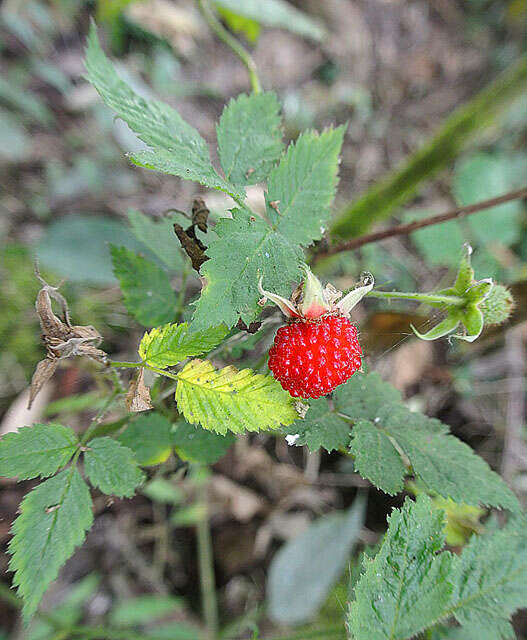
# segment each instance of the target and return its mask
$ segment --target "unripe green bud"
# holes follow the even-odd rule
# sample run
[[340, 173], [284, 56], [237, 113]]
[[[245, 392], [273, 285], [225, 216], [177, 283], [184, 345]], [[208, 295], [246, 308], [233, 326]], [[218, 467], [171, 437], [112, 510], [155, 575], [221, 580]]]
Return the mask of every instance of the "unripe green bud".
[[481, 303], [480, 308], [483, 313], [485, 324], [500, 324], [506, 321], [514, 310], [515, 304], [513, 297], [509, 289], [502, 285], [495, 283], [487, 297]]

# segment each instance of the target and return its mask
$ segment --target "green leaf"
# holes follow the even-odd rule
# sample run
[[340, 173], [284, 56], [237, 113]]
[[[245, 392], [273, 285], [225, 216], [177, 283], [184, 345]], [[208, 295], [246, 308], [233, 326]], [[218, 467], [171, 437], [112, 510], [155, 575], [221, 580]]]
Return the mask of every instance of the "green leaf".
[[172, 423], [164, 416], [155, 412], [151, 412], [138, 417], [129, 424], [124, 432], [118, 436], [117, 440], [134, 453], [138, 464], [142, 466], [147, 466], [159, 464], [165, 461], [169, 456], [172, 450], [172, 435], [171, 437]]
[[28, 620], [34, 613], [49, 583], [57, 577], [58, 570], [72, 554], [75, 548], [83, 542], [86, 532], [93, 523], [92, 504], [88, 487], [74, 466], [47, 480], [39, 485], [24, 498], [20, 507], [20, 514], [13, 524], [12, 531], [14, 535], [9, 545], [9, 551], [12, 555], [9, 567], [15, 574], [13, 582], [24, 602], [23, 611], [24, 618]]
[[162, 261], [164, 265], [174, 272], [181, 272], [183, 265], [183, 256], [177, 239], [174, 232], [173, 226], [174, 222], [180, 222], [183, 217], [182, 215], [168, 215], [157, 219], [153, 219], [138, 211], [130, 210], [128, 213], [128, 218], [133, 232], [137, 239]]
[[119, 279], [120, 285], [124, 298], [124, 303], [129, 313], [135, 317], [137, 321], [146, 326], [152, 326], [168, 322], [174, 318], [175, 312], [175, 295], [172, 289], [166, 272], [157, 265], [123, 247], [111, 246], [111, 252], [115, 276]]
[[472, 505], [484, 504], [490, 506], [505, 507], [512, 510], [518, 510], [518, 500], [502, 479], [490, 469], [487, 463], [466, 444], [448, 433], [448, 427], [439, 421], [409, 410], [401, 405], [387, 405], [379, 411], [375, 427], [394, 440], [408, 458], [415, 474], [429, 490], [433, 491], [446, 498]]
[[323, 448], [330, 452], [347, 446], [350, 439], [350, 421], [342, 418], [336, 414], [330, 405], [327, 398], [321, 398], [309, 402], [310, 407], [304, 419], [296, 421], [292, 426], [288, 428], [287, 433], [300, 436], [293, 443], [298, 446], [306, 444], [311, 452]]
[[172, 439], [177, 455], [183, 460], [205, 464], [213, 464], [225, 455], [235, 441], [234, 435], [230, 433], [222, 435], [206, 430], [198, 426], [190, 424], [181, 419], [174, 427], [172, 435]]
[[195, 332], [190, 332], [187, 323], [180, 324], [169, 324], [153, 329], [149, 332], [145, 333], [139, 346], [139, 355], [142, 361], [148, 365], [160, 368], [164, 368], [175, 365], [188, 357], [202, 354], [209, 351], [220, 343], [229, 331], [223, 326], [214, 327], [203, 331]]
[[392, 385], [383, 381], [378, 373], [374, 372], [369, 374], [355, 373], [348, 382], [338, 387], [334, 394], [334, 403], [336, 411], [348, 417], [352, 420], [373, 420], [377, 417], [379, 409], [386, 404], [395, 403], [402, 403], [401, 393]]
[[149, 481], [142, 490], [142, 493], [152, 500], [160, 503], [177, 505], [183, 501], [184, 497], [183, 491], [172, 482], [163, 478], [159, 477]]
[[234, 13], [251, 19], [268, 27], [275, 28], [282, 28], [317, 41], [321, 41], [325, 34], [324, 29], [315, 21], [306, 14], [283, 0], [266, 0], [262, 2], [258, 0], [216, 0], [215, 3], [218, 7], [230, 10]]
[[374, 560], [365, 562], [364, 572], [355, 588], [355, 601], [350, 604], [348, 623], [351, 632], [356, 640], [405, 640], [414, 636], [431, 625], [442, 616], [445, 609], [450, 604], [454, 587], [450, 575], [454, 568], [454, 557], [448, 552], [436, 555], [443, 545], [443, 511], [433, 509], [430, 499], [422, 495], [415, 503], [407, 498], [402, 508], [394, 510], [389, 518], [389, 527], [381, 548]]
[[145, 595], [125, 600], [117, 604], [111, 613], [110, 618], [111, 624], [120, 627], [130, 627], [151, 622], [180, 610], [182, 607], [182, 603], [181, 599], [171, 596], [157, 595]]
[[[269, 219], [278, 232], [304, 246], [322, 237], [330, 218], [330, 206], [333, 200], [337, 184], [338, 160], [345, 130], [345, 125], [334, 129], [327, 129], [320, 134], [313, 131], [308, 131], [301, 134], [295, 143], [291, 143], [279, 165], [272, 170], [269, 179], [267, 199]], [[271, 202], [277, 202], [277, 209], [268, 205]]]
[[137, 487], [144, 479], [144, 475], [138, 466], [133, 452], [129, 449], [110, 437], [101, 437], [93, 440], [88, 443], [84, 456], [84, 465], [86, 474], [92, 484], [108, 495], [115, 495], [121, 497], [129, 497], [133, 496]]
[[406, 471], [400, 455], [394, 447], [388, 436], [368, 420], [360, 420], [353, 427], [350, 451], [354, 457], [354, 464], [356, 469], [361, 475], [369, 480], [378, 488], [391, 495], [395, 495], [403, 490]]
[[487, 640], [495, 640], [499, 638], [514, 638], [515, 636], [508, 619], [518, 608], [524, 608], [527, 600], [527, 523], [523, 517], [510, 523], [504, 528], [490, 535], [473, 536], [461, 555], [460, 563], [453, 604], [451, 610], [460, 624], [471, 630], [471, 637]]
[[207, 187], [221, 190], [240, 200], [245, 199], [245, 194], [219, 176], [212, 165], [207, 144], [195, 129], [185, 122], [175, 110], [161, 101], [144, 99], [119, 77], [112, 64], [101, 49], [95, 25], [92, 23], [87, 41], [86, 56], [87, 78], [95, 87], [106, 104], [116, 112], [151, 150], [138, 152], [131, 156], [132, 161], [140, 166], [199, 182]]
[[[468, 157], [456, 167], [453, 186], [454, 193], [460, 205], [464, 206], [502, 195], [513, 189], [522, 186], [514, 181], [513, 162], [506, 154], [490, 154], [480, 153]], [[523, 209], [521, 201], [517, 200], [484, 210], [467, 218], [467, 224], [479, 242], [494, 245], [498, 242], [507, 245], [513, 244], [519, 240], [521, 215]]]
[[282, 624], [297, 624], [305, 621], [314, 616], [323, 603], [332, 587], [346, 567], [363, 526], [367, 502], [362, 494], [354, 500], [352, 507], [347, 512], [339, 512], [322, 517], [308, 527], [303, 533], [284, 545], [274, 557], [270, 567], [267, 588], [268, 609], [270, 617], [275, 621]]
[[207, 251], [209, 258], [201, 268], [201, 274], [207, 283], [197, 303], [192, 323], [192, 329], [197, 331], [224, 324], [229, 327], [235, 326], [240, 316], [245, 323], [251, 322], [262, 311], [258, 304], [260, 296], [257, 287], [260, 272], [265, 274], [265, 284], [267, 289], [282, 293], [290, 293], [289, 283], [300, 277], [301, 271], [302, 252], [295, 239], [288, 239], [270, 227], [262, 218], [251, 216], [240, 210], [234, 210], [232, 218], [220, 219], [214, 229], [217, 238], [211, 238]]
[[266, 179], [272, 167], [282, 154], [284, 147], [282, 140], [281, 121], [279, 113], [280, 107], [276, 95], [270, 91], [265, 93], [248, 95], [242, 94], [231, 100], [224, 110], [217, 127], [218, 150], [221, 164], [227, 179], [238, 185], [256, 184]]
[[217, 372], [209, 361], [193, 360], [178, 375], [176, 398], [178, 408], [189, 422], [225, 435], [229, 431], [238, 433], [271, 429], [290, 424], [296, 419], [297, 415], [293, 405], [293, 400], [272, 377], [256, 374], [248, 369], [239, 371], [230, 365]]
[[0, 476], [12, 477], [17, 476], [19, 480], [34, 478], [38, 476], [45, 478], [54, 474], [69, 461], [76, 449], [78, 442], [77, 436], [70, 428], [57, 424], [36, 424], [31, 427], [23, 427], [16, 432], [6, 434], [0, 441]]
[[[201, 272], [207, 283], [196, 306], [192, 328], [199, 330], [224, 323], [229, 327], [233, 326], [241, 315], [243, 322], [251, 322], [260, 311], [257, 285], [260, 274], [264, 277], [265, 289], [278, 293], [289, 294], [289, 283], [300, 276], [301, 248], [320, 238], [329, 219], [331, 202], [334, 196], [337, 181], [338, 159], [345, 128], [327, 129], [320, 135], [310, 131], [302, 134], [295, 144], [291, 144], [279, 165], [271, 171], [267, 196], [269, 224], [262, 219], [238, 210], [233, 212], [233, 217], [220, 220], [214, 230], [218, 237], [210, 242], [207, 253], [210, 259], [203, 264]], [[269, 203], [278, 201], [276, 211]]]

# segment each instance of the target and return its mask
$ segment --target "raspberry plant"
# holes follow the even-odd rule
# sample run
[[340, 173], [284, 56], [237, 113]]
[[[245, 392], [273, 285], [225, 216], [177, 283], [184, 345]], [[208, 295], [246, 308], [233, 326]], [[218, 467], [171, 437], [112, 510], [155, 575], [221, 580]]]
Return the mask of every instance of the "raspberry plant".
[[[4, 437], [0, 443], [0, 474], [43, 481], [23, 498], [12, 532], [10, 566], [27, 621], [35, 614], [43, 593], [94, 522], [90, 485], [107, 496], [131, 497], [145, 481], [145, 468], [163, 463], [172, 451], [195, 465], [212, 464], [225, 453], [237, 434], [270, 430], [294, 445], [350, 455], [358, 472], [385, 494], [418, 493], [391, 514], [381, 548], [366, 555], [345, 615], [349, 637], [358, 640], [405, 640], [423, 633], [449, 633], [439, 626], [455, 619], [467, 638], [511, 638], [510, 614], [527, 602], [527, 527], [516, 497], [504, 481], [442, 422], [407, 407], [399, 392], [374, 372], [364, 372], [357, 328], [349, 318], [352, 307], [365, 297], [411, 300], [427, 304], [444, 318], [425, 334], [413, 328], [419, 339], [457, 338], [471, 343], [479, 337], [485, 325], [506, 320], [514, 304], [507, 290], [488, 279], [476, 280], [467, 246], [453, 286], [426, 294], [375, 290], [369, 273], [345, 296], [330, 285], [324, 289], [305, 265], [305, 249], [323, 237], [329, 224], [345, 127], [305, 132], [285, 149], [282, 134], [279, 103], [275, 93], [259, 91], [259, 83], [253, 82], [253, 92], [228, 102], [216, 128], [220, 171], [213, 166], [206, 141], [167, 104], [142, 98], [121, 79], [102, 50], [93, 24], [86, 52], [87, 77], [108, 105], [148, 147], [129, 156], [134, 165], [176, 176], [228, 194], [235, 205], [209, 229], [206, 205], [197, 200], [189, 227], [178, 213], [155, 223], [139, 212], [129, 212], [130, 225], [148, 250], [146, 257], [114, 245], [110, 252], [128, 312], [146, 328], [135, 362], [114, 362], [99, 347], [101, 336], [94, 328], [73, 325], [63, 295], [43, 280], [37, 306], [48, 356], [38, 365], [32, 384], [32, 399], [64, 358], [89, 357], [97, 361], [99, 374], [111, 381], [112, 389], [104, 406], [79, 438], [68, 425], [36, 424]], [[266, 332], [259, 319], [266, 298], [278, 304], [288, 319], [278, 331], [268, 360], [272, 375], [231, 366], [215, 367], [214, 356], [230, 346], [259, 339]], [[458, 556], [444, 549], [444, 508], [454, 513], [485, 507], [507, 510], [508, 523], [501, 529], [494, 520], [484, 535], [475, 535]], [[364, 507], [334, 524], [342, 528], [342, 548], [326, 559], [336, 576], [348, 559], [350, 534], [363, 516]], [[266, 216], [257, 215], [247, 206], [245, 186], [266, 182]], [[203, 290], [189, 309], [184, 288], [191, 262], [202, 278]], [[107, 411], [125, 398], [127, 409], [117, 421], [105, 422]], [[170, 275], [179, 271], [184, 274], [178, 296], [173, 292]], [[127, 368], [136, 370], [127, 390], [120, 377]], [[178, 255], [172, 226], [189, 259]], [[288, 301], [291, 283], [304, 282]], [[61, 319], [52, 310], [52, 300], [61, 307]]]

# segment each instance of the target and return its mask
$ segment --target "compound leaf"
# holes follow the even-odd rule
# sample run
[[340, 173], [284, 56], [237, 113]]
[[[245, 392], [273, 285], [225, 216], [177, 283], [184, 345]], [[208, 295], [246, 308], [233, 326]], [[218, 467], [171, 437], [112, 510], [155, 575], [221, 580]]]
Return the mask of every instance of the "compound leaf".
[[292, 399], [271, 376], [256, 374], [248, 369], [239, 371], [230, 365], [217, 372], [209, 361], [193, 360], [187, 364], [178, 376], [176, 395], [178, 407], [188, 422], [198, 424], [207, 429], [223, 434], [229, 431], [236, 433], [271, 429], [290, 424], [297, 418]]
[[335, 410], [353, 420], [374, 420], [377, 416], [379, 409], [386, 404], [395, 403], [402, 403], [401, 393], [389, 383], [383, 381], [378, 373], [374, 372], [369, 374], [355, 373], [350, 380], [336, 389], [334, 395]]
[[131, 156], [132, 161], [140, 166], [199, 182], [205, 186], [223, 191], [241, 200], [245, 199], [245, 194], [219, 176], [212, 165], [207, 144], [195, 129], [183, 120], [177, 111], [161, 101], [144, 99], [119, 77], [114, 67], [102, 50], [97, 34], [96, 27], [92, 23], [87, 41], [86, 60], [87, 78], [95, 87], [106, 104], [151, 148], [147, 151], [140, 151]]
[[39, 476], [43, 478], [55, 474], [57, 470], [66, 465], [75, 451], [78, 441], [76, 434], [70, 428], [57, 424], [36, 424], [30, 427], [23, 427], [16, 432], [6, 434], [0, 441], [0, 476], [12, 477], [17, 476], [20, 480], [34, 478]]
[[220, 343], [223, 338], [227, 335], [228, 331], [224, 325], [197, 332], [190, 332], [187, 323], [169, 324], [153, 329], [149, 332], [145, 333], [139, 346], [139, 356], [146, 364], [160, 368], [164, 368], [175, 365], [188, 357], [202, 354], [209, 351]]
[[184, 259], [173, 229], [174, 222], [179, 222], [183, 219], [183, 215], [169, 215], [154, 219], [138, 211], [130, 210], [128, 213], [128, 217], [132, 231], [138, 240], [144, 245], [168, 268], [173, 271], [180, 272], [183, 266]]
[[282, 153], [284, 146], [282, 140], [281, 121], [279, 113], [280, 106], [274, 92], [247, 95], [243, 94], [231, 100], [224, 110], [217, 127], [218, 150], [221, 164], [227, 179], [238, 185], [254, 184], [266, 179], [271, 169]]
[[128, 311], [139, 322], [145, 326], [153, 326], [167, 322], [174, 318], [175, 312], [175, 295], [171, 287], [169, 278], [164, 270], [159, 266], [123, 247], [118, 247], [111, 245], [111, 251], [114, 274], [118, 278], [124, 298], [124, 303]]
[[171, 437], [172, 423], [164, 416], [155, 412], [151, 412], [140, 416], [129, 424], [124, 432], [118, 436], [118, 441], [134, 453], [138, 464], [142, 466], [147, 466], [159, 464], [165, 461], [169, 456], [172, 450], [172, 435]]
[[110, 437], [100, 437], [89, 442], [84, 457], [84, 465], [86, 474], [92, 484], [108, 495], [115, 495], [121, 497], [130, 497], [134, 495], [136, 487], [144, 480], [144, 474], [138, 467], [134, 452]]
[[56, 578], [60, 567], [72, 554], [75, 548], [83, 542], [86, 532], [93, 523], [92, 504], [89, 489], [76, 468], [72, 467], [47, 480], [39, 485], [24, 498], [20, 507], [20, 514], [13, 524], [13, 537], [9, 545], [9, 551], [12, 555], [9, 567], [15, 574], [13, 582], [24, 602], [23, 609], [24, 618], [28, 620], [34, 613], [49, 583]]
[[258, 300], [260, 296], [257, 287], [259, 276], [263, 275], [265, 288], [276, 293], [288, 295], [290, 282], [300, 277], [301, 248], [321, 237], [328, 220], [337, 182], [338, 158], [345, 128], [328, 129], [322, 133], [308, 132], [301, 135], [295, 144], [291, 145], [279, 165], [272, 170], [269, 178], [268, 213], [271, 225], [262, 219], [239, 210], [233, 212], [233, 217], [221, 219], [215, 227], [217, 237], [209, 243], [207, 254], [210, 259], [203, 264], [201, 273], [207, 283], [197, 303], [192, 328], [199, 330], [224, 323], [229, 327], [233, 326], [241, 315], [243, 322], [251, 322], [259, 312]]
[[447, 552], [435, 555], [444, 545], [443, 528], [443, 511], [433, 509], [431, 499], [422, 495], [414, 502], [407, 498], [401, 510], [394, 510], [389, 518], [389, 527], [380, 550], [374, 560], [366, 562], [363, 573], [355, 588], [355, 601], [350, 604], [348, 623], [354, 638], [373, 640], [405, 640], [412, 637], [438, 620], [451, 602], [454, 586], [452, 576], [455, 567], [454, 556]]
[[300, 436], [295, 441], [294, 445], [307, 445], [311, 452], [323, 448], [330, 452], [348, 445], [350, 438], [350, 422], [337, 415], [325, 397], [310, 401], [310, 407], [304, 419], [296, 421], [286, 432]]

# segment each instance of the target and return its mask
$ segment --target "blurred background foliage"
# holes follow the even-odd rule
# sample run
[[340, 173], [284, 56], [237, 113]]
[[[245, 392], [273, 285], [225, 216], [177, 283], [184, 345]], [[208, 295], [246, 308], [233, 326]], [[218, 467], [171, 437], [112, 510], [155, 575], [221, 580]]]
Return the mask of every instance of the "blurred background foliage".
[[[180, 294], [176, 303], [184, 318], [200, 287], [162, 214], [175, 210], [189, 212], [197, 185], [129, 166], [125, 154], [143, 143], [105, 107], [83, 77], [83, 49], [90, 16], [95, 16], [120, 71], [143, 96], [157, 95], [174, 105], [210, 142], [215, 138], [214, 124], [228, 98], [249, 89], [245, 70], [224, 45], [215, 41], [191, 0], [4, 0], [0, 7], [0, 339], [0, 433], [33, 421], [53, 419], [80, 429], [101, 405], [106, 389], [92, 377], [94, 364], [77, 362], [62, 368], [30, 415], [24, 409], [28, 384], [35, 364], [43, 355], [33, 301], [40, 285], [34, 276], [35, 259], [48, 282], [63, 280], [74, 321], [95, 325], [105, 338], [105, 350], [119, 360], [132, 360], [143, 329], [126, 311], [113, 273], [108, 244], [117, 243], [151, 258], [164, 268]], [[56, 627], [109, 624], [126, 638], [200, 638], [198, 571], [193, 527], [201, 520], [206, 500], [211, 515], [223, 638], [246, 638], [284, 634], [307, 639], [306, 630], [286, 631], [287, 626], [315, 619], [308, 629], [333, 629], [320, 637], [345, 637], [340, 620], [355, 566], [345, 570], [351, 549], [375, 543], [384, 528], [386, 512], [399, 502], [370, 492], [364, 524], [330, 526], [333, 537], [311, 520], [328, 512], [357, 508], [358, 479], [348, 458], [298, 454], [273, 437], [259, 435], [241, 440], [226, 454], [212, 442], [198, 444], [211, 452], [212, 495], [203, 498], [203, 477], [182, 473], [197, 452], [178, 449], [178, 443], [153, 442], [152, 460], [170, 456], [136, 499], [110, 505], [99, 495], [97, 524], [86, 545], [67, 566], [43, 605], [43, 613], [27, 631], [19, 623], [16, 600], [4, 582], [0, 594], [0, 637], [29, 640], [58, 638]], [[302, 129], [348, 121], [335, 218], [353, 209], [358, 198], [433, 139], [454, 109], [460, 109], [527, 51], [527, 5], [524, 0], [349, 0], [301, 1], [217, 0], [216, 7], [225, 24], [252, 49], [265, 87], [274, 89], [282, 102], [286, 136], [293, 140]], [[523, 453], [512, 462], [502, 454], [510, 448], [511, 412], [525, 406], [526, 374], [527, 228], [526, 203], [518, 200], [475, 215], [317, 261], [318, 274], [345, 289], [364, 268], [374, 273], [378, 284], [403, 290], [426, 290], [450, 283], [464, 241], [473, 244], [476, 277], [494, 277], [513, 287], [518, 310], [506, 328], [487, 332], [476, 346], [421, 343], [409, 337], [409, 323], [424, 322], [420, 309], [397, 303], [369, 302], [355, 319], [360, 326], [370, 369], [378, 369], [404, 393], [409, 403], [445, 420], [524, 495], [527, 490], [527, 456]], [[460, 141], [454, 158], [440, 157], [434, 179], [421, 180], [413, 198], [387, 212], [383, 224], [398, 224], [496, 196], [527, 185], [527, 74], [524, 70], [498, 114], [478, 125], [470, 139]], [[279, 546], [303, 533], [304, 550], [337, 543], [348, 549], [342, 565], [329, 568], [321, 593], [297, 606], [279, 607], [288, 594], [271, 592], [265, 600], [266, 573], [281, 571], [278, 559], [268, 571]], [[244, 341], [232, 339], [215, 356], [219, 361], [263, 369], [276, 318], [268, 318], [262, 331]], [[2, 480], [0, 498], [0, 542], [5, 550], [17, 504], [28, 485]], [[452, 509], [449, 523], [455, 546], [480, 525], [479, 515]], [[218, 193], [201, 193], [216, 219], [232, 204]], [[263, 207], [262, 189], [251, 186], [248, 197], [257, 211]], [[527, 622], [518, 615], [515, 622], [518, 638], [527, 638]], [[522, 354], [511, 381], [512, 343]], [[513, 436], [524, 445], [525, 413]], [[8, 566], [3, 552], [0, 567]]]

